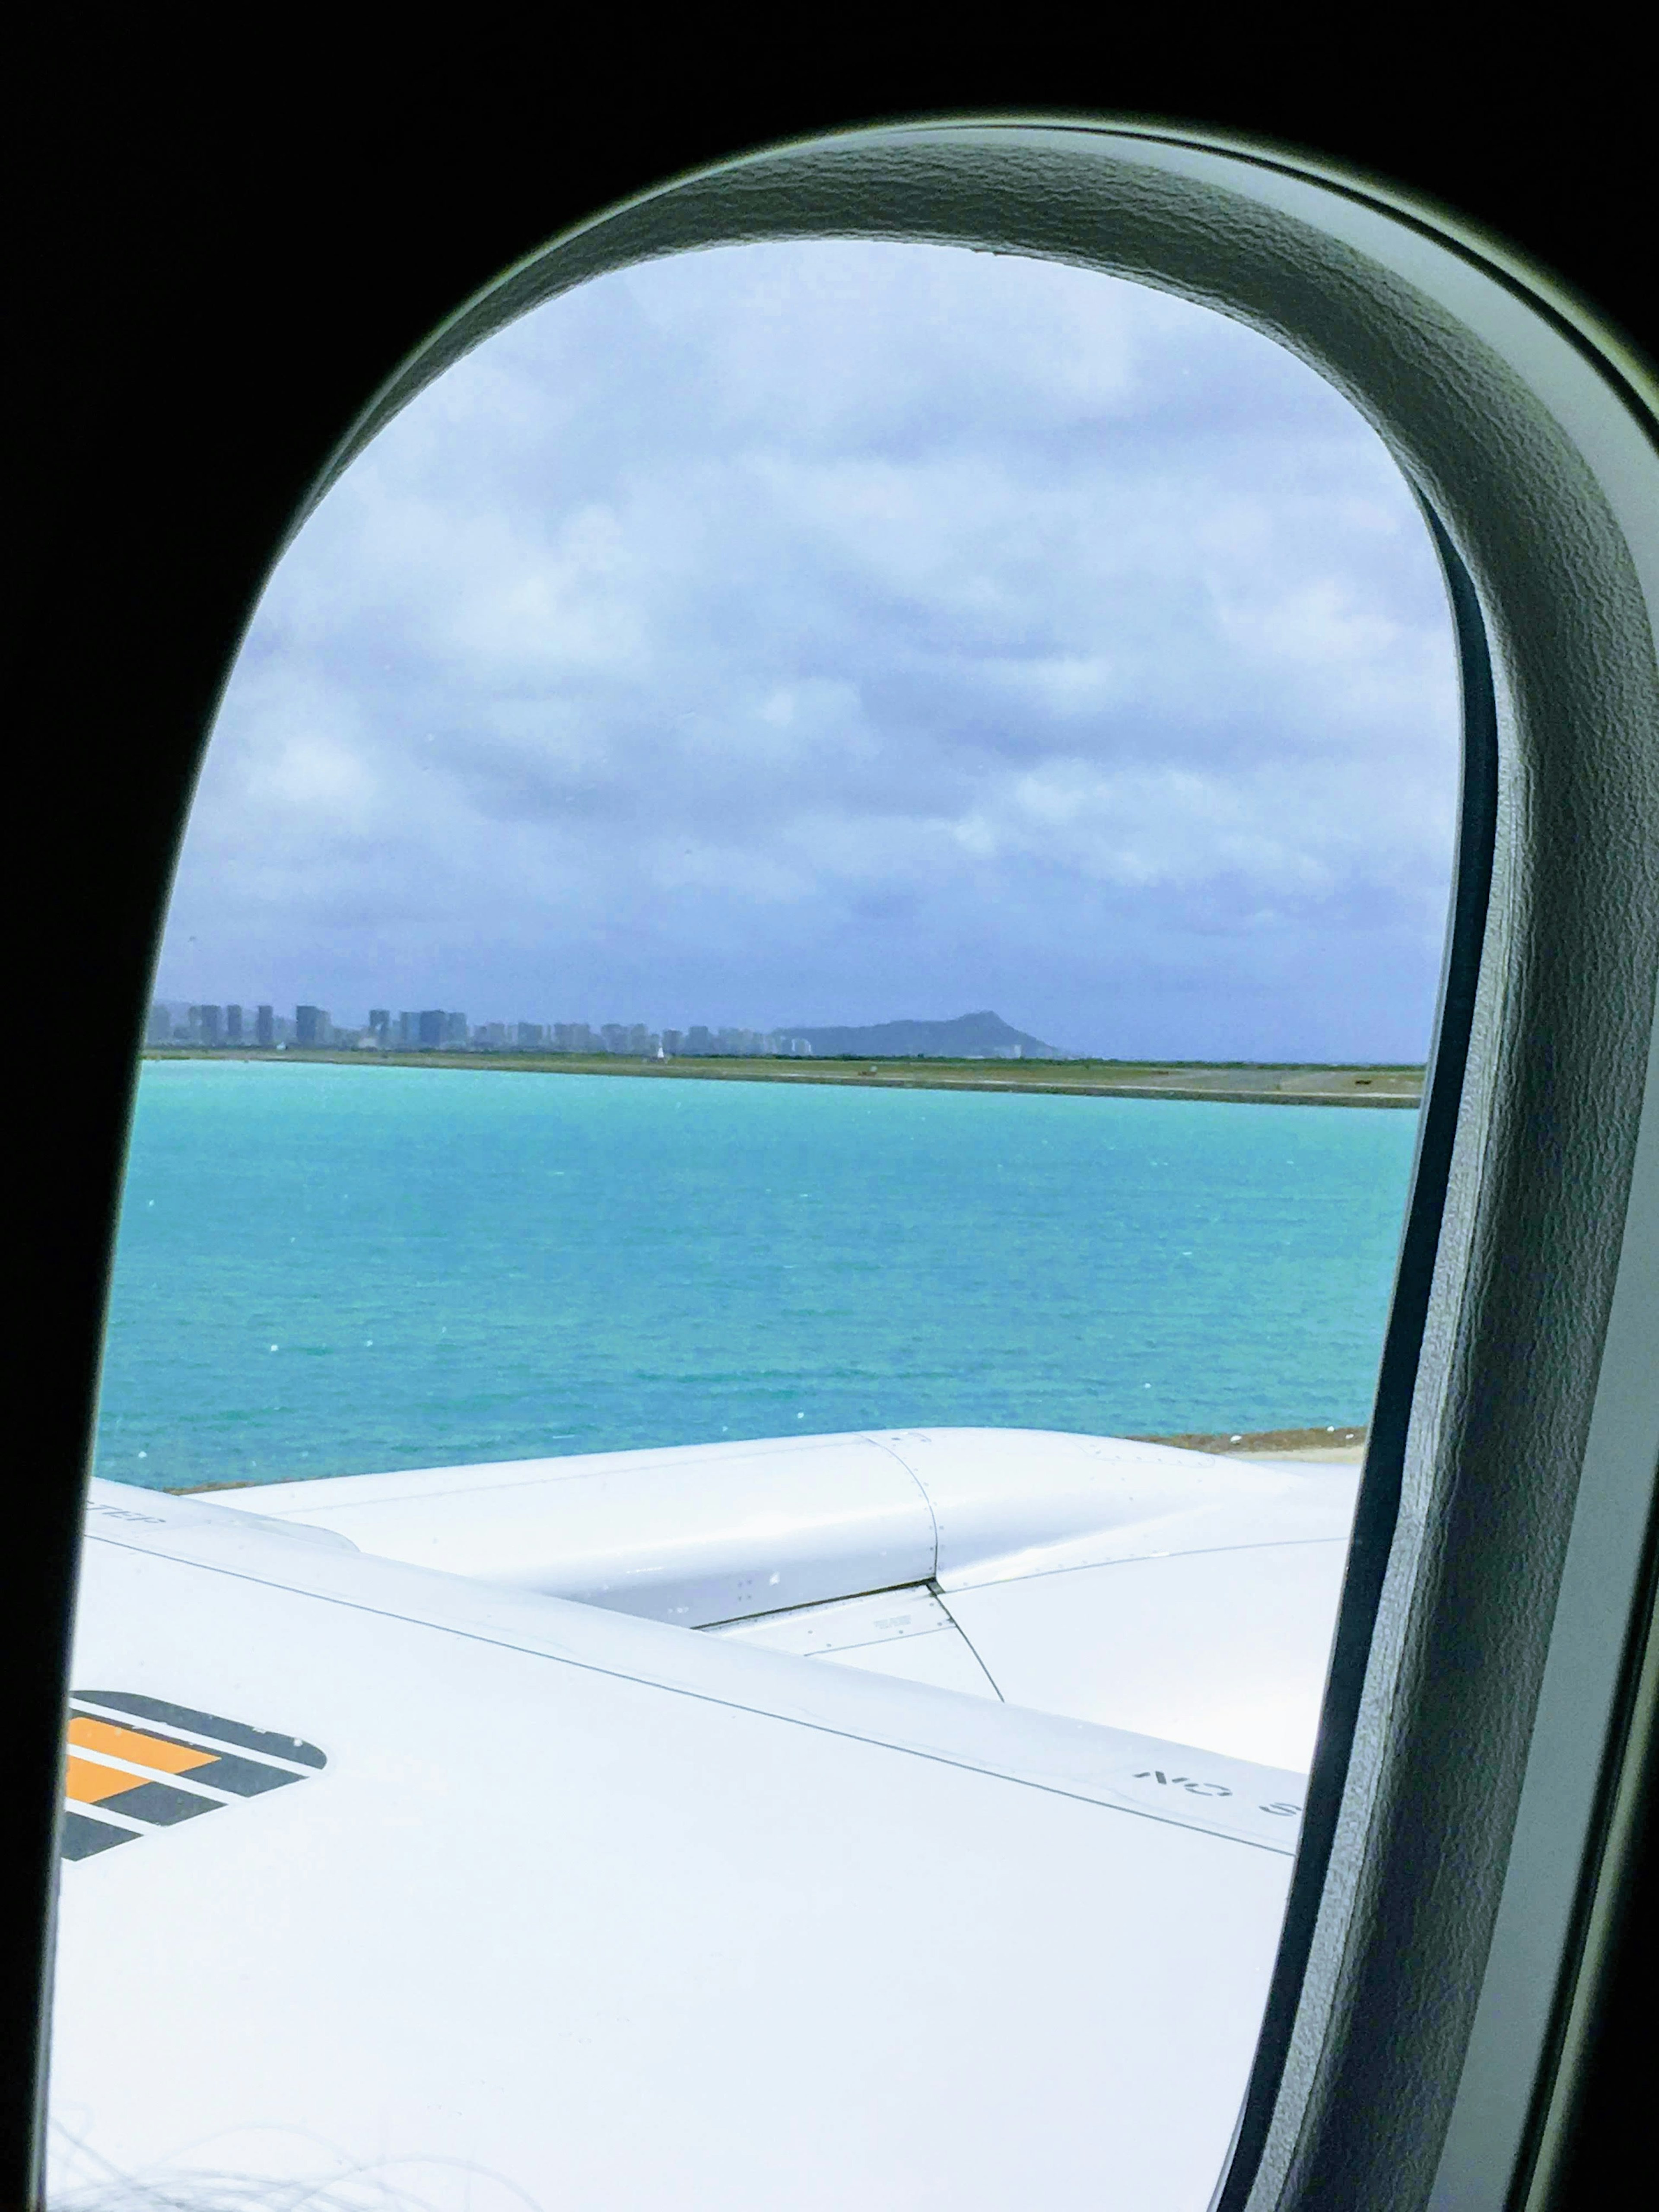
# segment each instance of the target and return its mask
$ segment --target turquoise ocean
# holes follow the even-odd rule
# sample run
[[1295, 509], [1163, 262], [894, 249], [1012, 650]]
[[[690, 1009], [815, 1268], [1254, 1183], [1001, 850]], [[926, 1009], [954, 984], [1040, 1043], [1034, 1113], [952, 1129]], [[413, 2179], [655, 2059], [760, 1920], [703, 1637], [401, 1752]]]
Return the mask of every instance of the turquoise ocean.
[[130, 1154], [105, 1358], [96, 1472], [131, 1484], [182, 1487], [878, 1426], [986, 1424], [1120, 1434], [1237, 1431], [1364, 1421], [1372, 1394], [1416, 1132], [1415, 1113], [228, 1060], [145, 1064]]

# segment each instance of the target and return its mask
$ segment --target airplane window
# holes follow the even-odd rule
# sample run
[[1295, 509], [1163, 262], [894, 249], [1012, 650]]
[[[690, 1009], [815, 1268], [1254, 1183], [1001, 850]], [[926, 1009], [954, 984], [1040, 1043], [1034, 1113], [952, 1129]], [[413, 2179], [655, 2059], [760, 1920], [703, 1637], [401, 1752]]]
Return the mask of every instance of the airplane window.
[[[844, 2203], [880, 2173], [890, 2203], [1097, 2202], [1102, 2159], [1137, 2206], [1206, 2204], [1249, 2067], [1298, 1826], [1411, 1168], [1446, 921], [1458, 790], [1456, 653], [1431, 536], [1385, 445], [1347, 401], [1284, 349], [1207, 308], [1079, 269], [943, 247], [825, 240], [687, 253], [594, 280], [499, 332], [409, 404], [338, 481], [278, 564], [231, 677], [191, 817], [155, 985], [112, 1290], [72, 1718], [52, 2158], [66, 2207], [135, 2176], [166, 2202], [277, 2185], [343, 2204], [675, 2202], [686, 2144], [750, 2143], [727, 2202]], [[153, 2020], [100, 2010], [98, 1958], [155, 1943]], [[1018, 2170], [993, 2107], [1021, 2109]]]

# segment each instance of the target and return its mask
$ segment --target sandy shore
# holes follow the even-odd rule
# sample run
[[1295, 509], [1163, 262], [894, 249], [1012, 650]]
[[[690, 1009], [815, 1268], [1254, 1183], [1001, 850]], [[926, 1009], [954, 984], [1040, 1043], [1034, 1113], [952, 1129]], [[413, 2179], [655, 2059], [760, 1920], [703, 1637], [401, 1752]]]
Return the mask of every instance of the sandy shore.
[[1213, 1103], [1414, 1109], [1421, 1103], [1422, 1069], [1401, 1066], [1162, 1065], [1093, 1061], [816, 1060], [738, 1058], [640, 1060], [623, 1055], [466, 1052], [403, 1053], [360, 1049], [168, 1047], [145, 1048], [144, 1059], [276, 1061], [688, 1080], [782, 1083], [1170, 1099]]
[[1358, 1466], [1364, 1462], [1366, 1431], [1363, 1428], [1334, 1426], [1231, 1434], [1187, 1433], [1137, 1439], [1231, 1457], [1269, 1456], [1279, 1460]]
[[[1219, 1435], [1194, 1433], [1132, 1439], [1163, 1443], [1231, 1457], [1270, 1456], [1276, 1459], [1358, 1466], [1363, 1462], [1365, 1431], [1361, 1429], [1336, 1427]], [[221, 1482], [191, 1486], [175, 1494], [204, 1495], [212, 1492], [253, 1486], [245, 1482]]]

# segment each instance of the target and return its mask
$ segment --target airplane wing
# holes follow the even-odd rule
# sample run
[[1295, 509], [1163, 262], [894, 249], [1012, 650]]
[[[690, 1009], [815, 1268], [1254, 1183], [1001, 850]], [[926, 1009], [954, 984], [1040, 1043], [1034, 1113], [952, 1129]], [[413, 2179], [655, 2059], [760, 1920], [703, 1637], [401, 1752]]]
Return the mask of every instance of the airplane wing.
[[[638, 1578], [600, 1523], [626, 1511], [629, 1471], [455, 1470], [445, 1484], [380, 1476], [188, 1501], [94, 1484], [80, 1601], [52, 2062], [52, 2202], [436, 2207], [1097, 2205], [1203, 2209], [1224, 2159], [1250, 2059], [1295, 1846], [1303, 1764], [1100, 1717], [1122, 1682], [1121, 1711], [1249, 1712], [1251, 1652], [1284, 1735], [1295, 1693], [1316, 1704], [1330, 1623], [1286, 1559], [1337, 1553], [1348, 1478], [1336, 1470], [1166, 1469], [1107, 1455], [1065, 1479], [1095, 1498], [1093, 1528], [1030, 1442], [940, 1433], [874, 1447], [925, 1493], [934, 1553], [898, 1568], [892, 1496], [872, 1484], [899, 1581], [686, 1626], [505, 1579], [508, 1555], [550, 1581], [561, 1509], [636, 1599], [697, 1610], [696, 1577], [656, 1520]], [[635, 1470], [717, 1583], [738, 1556], [732, 1501], [711, 1471], [659, 1454]], [[462, 1495], [476, 1484], [474, 1529], [520, 1493], [495, 1578], [380, 1553], [423, 1542], [418, 1499]], [[813, 1552], [774, 1483], [769, 1526], [747, 1536], [756, 1591], [797, 1596]], [[1287, 1639], [1235, 1635], [1297, 1587], [1304, 1601], [1300, 1689]], [[1234, 1638], [1226, 1694], [1203, 1692], [1192, 1625], [1207, 1619], [1212, 1659]], [[961, 1642], [981, 1679], [939, 1687], [916, 1656]], [[1030, 1510], [966, 1510], [1008, 1483], [1011, 1458], [1025, 1468]], [[837, 1557], [867, 1559], [872, 1532], [829, 1514]], [[1076, 1712], [1017, 1697], [1067, 1681]], [[1184, 1650], [1187, 1674], [1158, 1668], [1157, 1649]]]
[[333, 1530], [374, 1554], [866, 1668], [1306, 1771], [1310, 1760], [1358, 1480], [1357, 1469], [1219, 1458], [1128, 1440], [1046, 1431], [945, 1429], [787, 1438], [292, 1482], [223, 1493], [228, 1508]]

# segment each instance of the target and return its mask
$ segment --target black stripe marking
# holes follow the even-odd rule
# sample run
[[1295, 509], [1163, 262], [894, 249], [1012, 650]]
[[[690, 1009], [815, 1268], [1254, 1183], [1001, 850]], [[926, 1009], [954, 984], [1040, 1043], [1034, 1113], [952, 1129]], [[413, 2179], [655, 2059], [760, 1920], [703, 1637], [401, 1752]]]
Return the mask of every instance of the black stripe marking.
[[188, 1771], [187, 1781], [246, 1797], [252, 1797], [305, 1778], [287, 1770], [226, 1753], [218, 1755], [211, 1763]]
[[155, 1698], [123, 1692], [73, 1691], [74, 1699], [189, 1731], [257, 1753], [262, 1753], [318, 1770], [326, 1765], [325, 1755], [315, 1746], [295, 1738], [255, 1729], [219, 1717]]
[[132, 1790], [120, 1792], [116, 1808], [122, 1814], [158, 1826], [171, 1826], [219, 1807], [217, 1800], [158, 1783], [145, 1783]]
[[67, 1861], [78, 1861], [96, 1855], [115, 1845], [137, 1839], [134, 1832], [71, 1810], [65, 1813], [62, 1828], [61, 1855]]

